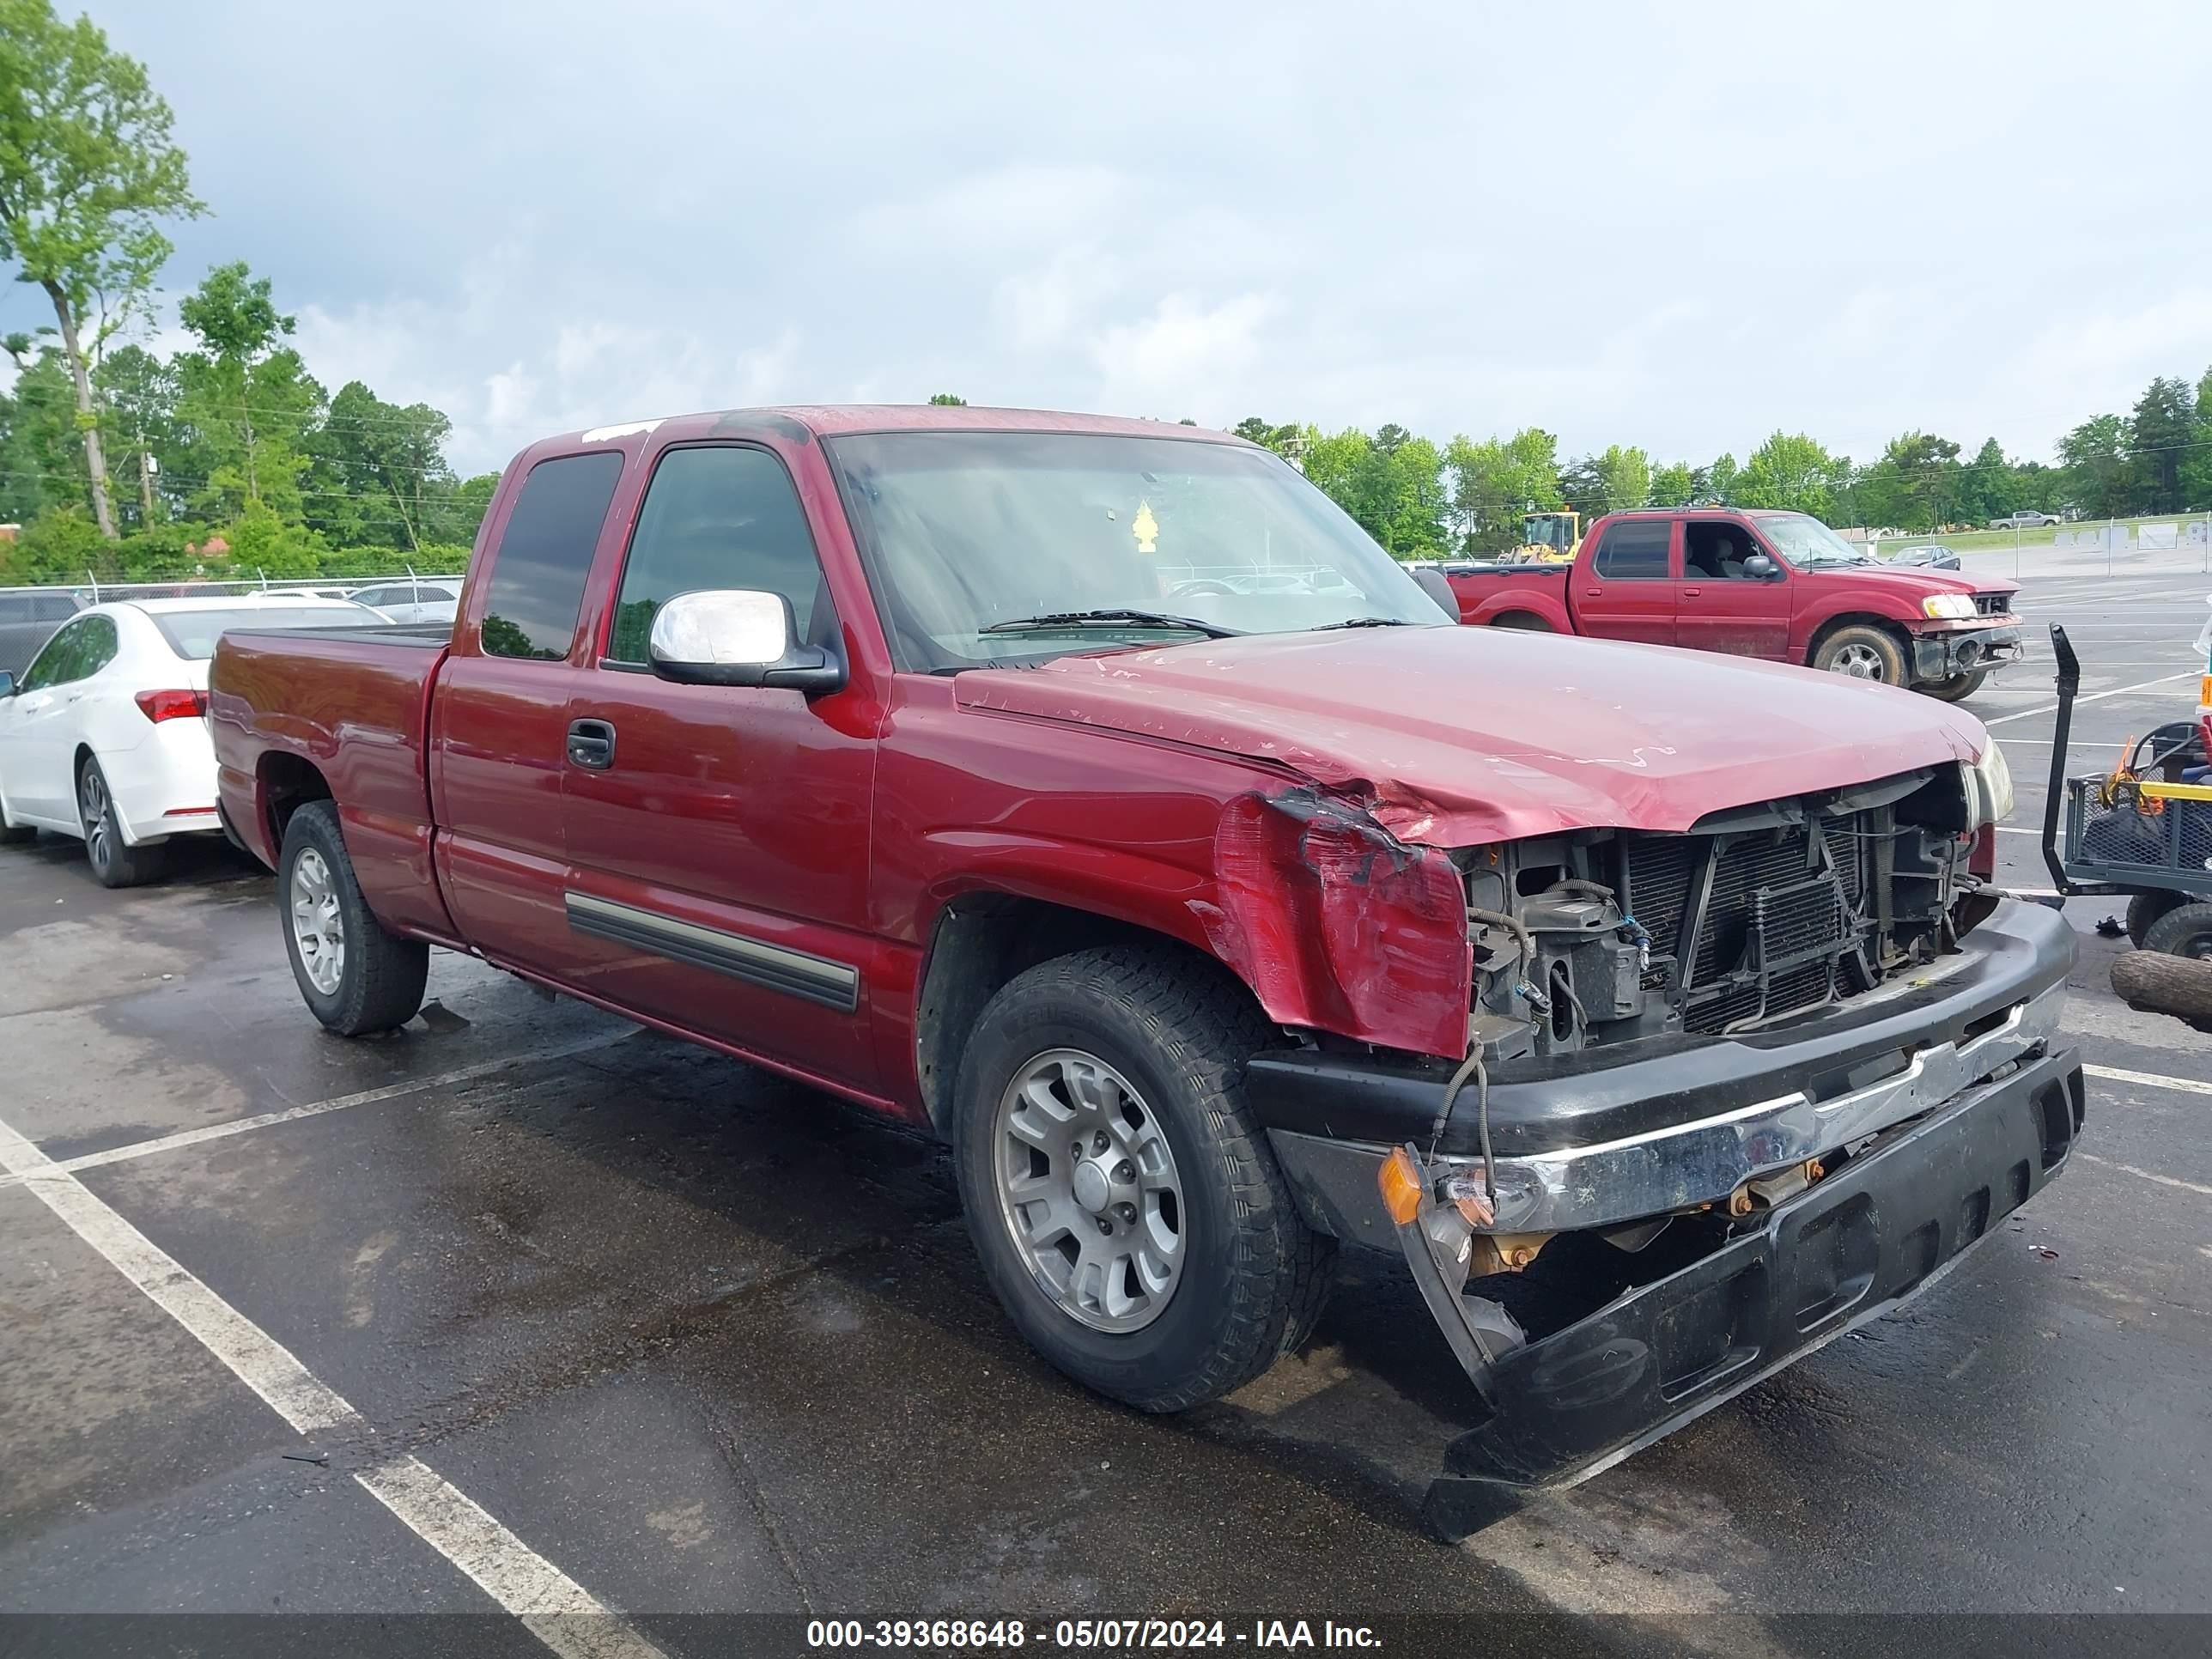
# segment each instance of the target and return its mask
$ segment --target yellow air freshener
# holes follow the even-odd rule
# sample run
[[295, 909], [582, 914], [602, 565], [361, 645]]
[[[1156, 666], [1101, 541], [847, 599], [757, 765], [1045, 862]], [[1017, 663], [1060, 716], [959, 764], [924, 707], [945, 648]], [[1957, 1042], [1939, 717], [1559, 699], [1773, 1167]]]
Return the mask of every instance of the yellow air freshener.
[[1137, 550], [1145, 554], [1155, 554], [1159, 528], [1147, 501], [1140, 501], [1138, 512], [1132, 523], [1132, 531], [1136, 541]]

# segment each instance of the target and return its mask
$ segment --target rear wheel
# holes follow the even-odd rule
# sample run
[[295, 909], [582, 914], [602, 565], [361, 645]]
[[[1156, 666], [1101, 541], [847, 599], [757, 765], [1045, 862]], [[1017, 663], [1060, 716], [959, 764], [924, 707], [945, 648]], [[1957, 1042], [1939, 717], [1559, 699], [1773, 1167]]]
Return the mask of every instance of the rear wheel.
[[1883, 629], [1868, 624], [1854, 624], [1839, 629], [1823, 641], [1814, 653], [1812, 667], [1855, 678], [1894, 685], [1904, 685], [1908, 678], [1903, 652], [1897, 641]]
[[2155, 890], [2138, 893], [2130, 899], [2126, 915], [2126, 932], [2136, 948], [2145, 948], [2147, 936], [2151, 927], [2168, 913], [2187, 902], [2184, 895], [2170, 891]]
[[1977, 693], [1987, 681], [1990, 671], [1981, 670], [1955, 676], [1917, 688], [1925, 694], [1948, 702], [1961, 702]]
[[2175, 905], [2148, 927], [2143, 936], [2143, 949], [2197, 960], [2212, 960], [2212, 902], [2190, 902]]
[[985, 1009], [965, 1050], [957, 1085], [953, 1135], [964, 1211], [984, 1271], [1013, 1322], [1038, 1352], [1079, 1382], [1147, 1412], [1179, 1411], [1215, 1398], [1259, 1376], [1310, 1333], [1328, 1289], [1334, 1242], [1306, 1228], [1268, 1146], [1242, 1102], [1243, 1067], [1270, 1031], [1241, 988], [1217, 969], [1157, 948], [1115, 947], [1085, 951], [1041, 963], [1005, 986]]
[[78, 779], [78, 805], [88, 863], [97, 881], [111, 889], [133, 886], [156, 878], [167, 868], [169, 850], [167, 842], [131, 846], [125, 842], [119, 818], [105, 775], [97, 760], [88, 756], [80, 769]]
[[295, 811], [286, 828], [278, 867], [278, 897], [288, 957], [302, 997], [321, 1024], [339, 1036], [354, 1036], [390, 1030], [405, 1024], [420, 1009], [427, 979], [428, 945], [401, 938], [386, 932], [367, 907], [345, 848], [334, 805], [325, 800], [308, 803]]

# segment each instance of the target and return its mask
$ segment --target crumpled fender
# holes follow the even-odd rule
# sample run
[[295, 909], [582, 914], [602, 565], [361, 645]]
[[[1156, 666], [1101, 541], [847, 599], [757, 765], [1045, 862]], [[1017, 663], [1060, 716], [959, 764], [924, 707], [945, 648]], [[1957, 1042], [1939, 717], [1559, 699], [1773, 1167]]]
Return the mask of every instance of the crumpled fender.
[[1226, 804], [1213, 842], [1218, 902], [1190, 900], [1215, 955], [1249, 984], [1272, 1020], [1330, 1031], [1388, 1047], [1452, 1058], [1464, 1054], [1473, 968], [1461, 875], [1443, 853], [1401, 842], [1358, 799], [1306, 784], [1239, 796]]

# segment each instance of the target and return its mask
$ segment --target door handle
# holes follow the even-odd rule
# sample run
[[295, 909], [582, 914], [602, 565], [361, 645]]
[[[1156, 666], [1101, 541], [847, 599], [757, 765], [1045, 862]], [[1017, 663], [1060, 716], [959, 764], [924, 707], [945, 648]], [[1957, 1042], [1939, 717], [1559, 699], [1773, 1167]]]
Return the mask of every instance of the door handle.
[[1692, 598], [1699, 596], [1701, 592], [1701, 588], [1695, 586], [1686, 586], [1680, 590], [1682, 597], [1688, 598]]
[[616, 732], [612, 724], [601, 720], [587, 719], [574, 720], [568, 730], [567, 757], [573, 764], [589, 769], [607, 769], [612, 767], [615, 755]]

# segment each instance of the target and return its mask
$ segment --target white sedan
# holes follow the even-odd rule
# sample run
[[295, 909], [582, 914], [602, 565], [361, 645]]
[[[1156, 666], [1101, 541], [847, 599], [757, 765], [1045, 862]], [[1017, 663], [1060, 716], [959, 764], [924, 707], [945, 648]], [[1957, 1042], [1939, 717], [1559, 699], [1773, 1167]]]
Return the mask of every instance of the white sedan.
[[18, 681], [0, 672], [0, 839], [22, 839], [42, 829], [82, 838], [96, 878], [110, 888], [137, 884], [160, 874], [172, 835], [218, 830], [215, 761], [205, 717], [209, 663], [222, 633], [237, 628], [383, 626], [376, 611], [347, 600], [273, 593], [264, 596], [163, 599], [100, 604], [77, 614], [50, 637]]
[[350, 590], [347, 597], [374, 608], [393, 622], [413, 625], [453, 625], [456, 619], [461, 584], [459, 578], [413, 578]]

